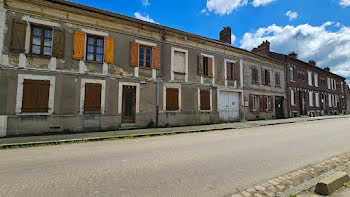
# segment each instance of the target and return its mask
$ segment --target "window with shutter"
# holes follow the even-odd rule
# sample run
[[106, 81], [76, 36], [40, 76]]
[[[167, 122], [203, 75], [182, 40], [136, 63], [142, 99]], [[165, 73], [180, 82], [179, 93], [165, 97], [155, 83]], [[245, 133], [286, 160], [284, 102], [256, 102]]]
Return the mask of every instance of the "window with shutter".
[[233, 67], [234, 73], [234, 78], [233, 76], [234, 80], [236, 80], [238, 85], [239, 83], [240, 85], [240, 65], [238, 60], [235, 64], [233, 64], [234, 69]]
[[227, 80], [233, 80], [233, 63], [228, 62], [226, 66], [227, 76]]
[[84, 57], [84, 53], [85, 37], [85, 33], [80, 31], [74, 31], [74, 45], [73, 58], [75, 59], [82, 60]]
[[11, 48], [11, 52], [19, 53], [23, 53], [25, 50], [25, 43], [26, 31], [27, 23], [23, 21], [19, 20], [14, 20], [13, 23], [12, 29]]
[[99, 36], [91, 35], [87, 35], [87, 43], [86, 56], [86, 60], [89, 61], [103, 62], [104, 52], [104, 38]]
[[85, 86], [85, 92], [84, 109], [84, 113], [91, 113], [95, 112], [96, 113], [100, 113], [101, 111], [101, 95], [102, 85], [100, 84], [90, 83], [86, 83]]
[[159, 47], [153, 47], [153, 53], [154, 51], [153, 58], [153, 67], [154, 69], [158, 69], [158, 71], [161, 67], [161, 51]]
[[63, 58], [64, 56], [65, 38], [65, 33], [63, 29], [55, 28], [53, 31], [53, 41], [52, 56], [56, 57], [57, 58]]
[[280, 78], [280, 74], [281, 73], [277, 72], [275, 74], [275, 80], [276, 86], [280, 87], [281, 83]]
[[152, 62], [152, 47], [143, 45], [140, 45], [139, 48], [139, 58], [138, 63], [139, 61], [139, 67], [144, 68], [151, 68]]
[[106, 63], [113, 64], [114, 62], [114, 38], [112, 37], [105, 37], [105, 56], [104, 60]]
[[130, 45], [130, 66], [134, 67], [138, 67], [139, 63], [138, 64], [139, 58], [139, 44], [135, 42], [131, 42]]
[[211, 110], [210, 101], [211, 99], [210, 94], [210, 90], [200, 90], [200, 110]]
[[252, 67], [252, 83], [255, 84], [259, 84], [258, 77], [258, 69], [254, 67]]
[[270, 75], [270, 71], [269, 70], [265, 70], [266, 78], [265, 76], [266, 84], [266, 85], [270, 85], [271, 78]]
[[166, 91], [166, 110], [169, 111], [174, 111], [179, 110], [179, 99], [178, 101], [179, 93], [179, 89], [175, 88], [167, 88]]
[[33, 113], [48, 112], [49, 93], [50, 87], [50, 81], [42, 80], [29, 80], [25, 79], [23, 85], [23, 89], [22, 108], [22, 112], [29, 113]]
[[52, 52], [52, 28], [41, 26], [32, 25], [31, 30], [32, 30], [31, 35], [31, 43], [30, 50], [32, 54], [40, 55], [51, 56]]

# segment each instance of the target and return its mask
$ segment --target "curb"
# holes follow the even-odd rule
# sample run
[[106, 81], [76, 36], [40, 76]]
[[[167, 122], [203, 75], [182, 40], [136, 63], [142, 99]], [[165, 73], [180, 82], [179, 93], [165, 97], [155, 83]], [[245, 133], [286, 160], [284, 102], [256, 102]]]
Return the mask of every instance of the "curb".
[[[154, 136], [171, 135], [176, 134], [197, 133], [215, 131], [235, 129], [255, 128], [260, 127], [278, 125], [297, 123], [307, 122], [312, 121], [327, 120], [336, 119], [349, 118], [350, 116], [341, 116], [337, 117], [334, 116], [330, 117], [317, 118], [290, 120], [290, 121], [271, 123], [263, 123], [250, 125], [246, 125], [242, 127], [235, 125], [235, 123], [231, 123], [230, 125], [219, 128], [205, 128], [191, 129], [179, 131], [163, 131], [146, 133], [124, 134], [108, 135], [104, 136], [88, 137], [74, 138], [68, 139], [46, 140], [31, 141], [27, 142], [17, 143], [8, 143], [0, 144], [0, 149], [15, 147], [29, 147], [39, 145], [57, 145], [66, 143], [75, 142], [92, 141], [90, 142], [97, 141], [101, 141], [111, 139], [135, 138], [139, 138], [149, 136]], [[46, 137], [44, 136], [38, 136], [41, 137]]]

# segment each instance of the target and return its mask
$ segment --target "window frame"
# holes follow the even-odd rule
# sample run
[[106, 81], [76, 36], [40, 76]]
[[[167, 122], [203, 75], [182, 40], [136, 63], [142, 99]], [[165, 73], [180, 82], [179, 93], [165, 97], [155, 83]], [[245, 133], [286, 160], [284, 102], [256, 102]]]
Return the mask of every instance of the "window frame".
[[171, 80], [174, 81], [175, 79], [175, 73], [179, 73], [173, 70], [175, 70], [175, 52], [180, 52], [185, 53], [185, 82], [188, 82], [188, 60], [189, 62], [188, 57], [188, 50], [183, 49], [179, 48], [172, 47], [171, 50]]
[[[91, 62], [104, 63], [105, 49], [105, 37], [99, 35], [87, 34], [86, 32], [86, 38], [85, 55], [85, 60], [89, 62]], [[93, 60], [89, 60], [88, 58], [88, 54], [91, 54], [91, 52], [88, 52], [89, 42], [89, 38], [94, 38], [95, 41], [93, 47], [94, 47]], [[102, 54], [98, 54], [97, 51], [97, 40], [102, 40], [103, 42], [102, 50]], [[96, 58], [97, 55], [102, 55], [102, 61], [97, 61]]]
[[259, 85], [259, 69], [255, 67], [251, 67], [252, 77], [252, 84], [257, 85]]
[[275, 86], [277, 87], [281, 87], [281, 79], [280, 72], [275, 72]]
[[295, 99], [295, 92], [292, 88], [291, 91], [291, 104], [292, 106], [296, 106]]
[[[198, 88], [198, 108], [200, 112], [211, 112], [212, 110], [212, 89], [208, 90], [210, 89], [202, 89]], [[202, 98], [201, 96], [202, 91], [206, 91], [209, 92], [209, 109], [202, 109], [202, 101], [201, 103]]]
[[[151, 46], [143, 44], [139, 44], [139, 49], [138, 66], [139, 68], [148, 69], [152, 69], [153, 65], [152, 67], [153, 61], [153, 46]], [[147, 62], [147, 54], [146, 52], [148, 48], [150, 51], [149, 57], [150, 56], [149, 66], [148, 68], [146, 64]], [[141, 58], [140, 58], [141, 56], [141, 49], [145, 50], [144, 51], [143, 55], [144, 55], [143, 59], [142, 62], [143, 60], [143, 65], [141, 65], [141, 60], [140, 62]]]
[[291, 66], [290, 65], [289, 71], [289, 75], [290, 81], [294, 82], [294, 68]]
[[253, 102], [252, 100], [253, 104], [253, 112], [258, 112], [259, 109], [258, 108], [259, 103], [258, 98], [258, 96], [256, 95], [252, 95]]
[[313, 76], [311, 71], [308, 71], [308, 84], [309, 86], [313, 86], [313, 82], [312, 84], [313, 79], [312, 81]]
[[315, 105], [316, 107], [320, 107], [320, 101], [319, 92], [315, 92]]
[[[54, 32], [53, 28], [45, 25], [36, 24], [30, 23], [30, 44], [29, 48], [30, 54], [34, 55], [50, 57], [52, 56], [53, 42], [53, 30]], [[44, 54], [45, 42], [46, 37], [45, 36], [45, 32], [46, 30], [50, 30], [51, 32], [51, 42], [50, 51], [50, 55], [48, 55]], [[40, 45], [33, 44], [33, 38], [38, 36], [34, 36], [34, 29], [37, 28], [41, 29]], [[33, 53], [33, 45], [38, 46], [40, 46], [40, 52], [39, 54], [35, 53]]]
[[319, 87], [319, 80], [318, 73], [314, 73], [314, 81], [315, 87]]
[[313, 91], [309, 91], [309, 106], [312, 107], [314, 106], [313, 99]]
[[[181, 84], [177, 84], [169, 83], [168, 84], [164, 84], [163, 87], [163, 111], [166, 112], [181, 112], [182, 108], [182, 104], [181, 100], [182, 96], [180, 95], [182, 95]], [[167, 110], [166, 99], [166, 95], [167, 97], [166, 91], [168, 88], [173, 89], [178, 89], [178, 110]]]

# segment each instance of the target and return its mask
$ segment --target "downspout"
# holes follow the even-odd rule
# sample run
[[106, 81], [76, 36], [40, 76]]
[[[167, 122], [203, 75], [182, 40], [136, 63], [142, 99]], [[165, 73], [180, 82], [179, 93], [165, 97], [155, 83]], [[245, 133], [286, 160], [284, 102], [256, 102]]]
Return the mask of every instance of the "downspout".
[[285, 74], [286, 82], [285, 89], [287, 104], [287, 117], [285, 118], [290, 118], [291, 116], [291, 103], [290, 98], [291, 100], [290, 94], [290, 90], [289, 92], [290, 86], [290, 75], [289, 70], [290, 72], [289, 66], [287, 58], [285, 61], [286, 63], [285, 70]]
[[166, 53], [165, 47], [166, 35], [166, 31], [165, 29], [161, 31], [162, 37], [162, 72], [157, 76], [156, 83], [156, 89], [157, 87], [156, 94], [156, 127], [158, 127], [159, 119], [159, 114], [160, 92], [160, 78], [164, 76], [165, 74], [165, 51]]

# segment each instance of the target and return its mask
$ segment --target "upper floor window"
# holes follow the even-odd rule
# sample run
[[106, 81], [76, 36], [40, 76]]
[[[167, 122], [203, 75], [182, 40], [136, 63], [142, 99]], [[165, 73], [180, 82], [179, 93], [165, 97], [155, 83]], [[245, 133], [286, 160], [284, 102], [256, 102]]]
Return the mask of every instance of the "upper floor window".
[[143, 45], [140, 45], [139, 50], [139, 67], [150, 68], [151, 66], [152, 49], [152, 47]]
[[308, 85], [310, 86], [314, 85], [312, 83], [312, 73], [310, 70], [308, 73]]
[[252, 83], [255, 84], [259, 84], [258, 73], [258, 69], [254, 67], [252, 67]]
[[293, 89], [291, 91], [291, 105], [295, 106], [296, 105], [295, 102], [295, 93]]
[[327, 78], [327, 81], [328, 89], [331, 89], [331, 79], [329, 78]]
[[345, 83], [341, 82], [341, 91], [344, 92], [344, 84]]
[[209, 60], [210, 62], [209, 57], [203, 57], [203, 75], [205, 76], [209, 76]]
[[314, 83], [317, 88], [318, 86], [318, 75], [316, 72], [314, 75]]
[[262, 72], [262, 84], [266, 85], [270, 85], [270, 71], [268, 70], [263, 69]]
[[309, 106], [314, 106], [313, 101], [314, 101], [313, 97], [313, 93], [311, 90], [309, 93]]
[[277, 71], [275, 74], [275, 82], [276, 86], [281, 86], [280, 75], [279, 71], [278, 73]]
[[87, 35], [87, 46], [86, 59], [89, 61], [103, 62], [104, 52], [104, 38], [102, 37], [90, 35]]
[[294, 81], [294, 71], [293, 67], [290, 67], [290, 73], [289, 71], [290, 77], [290, 81]]
[[31, 42], [31, 53], [33, 54], [50, 56], [52, 53], [52, 29], [47, 27], [33, 26], [32, 25]]

